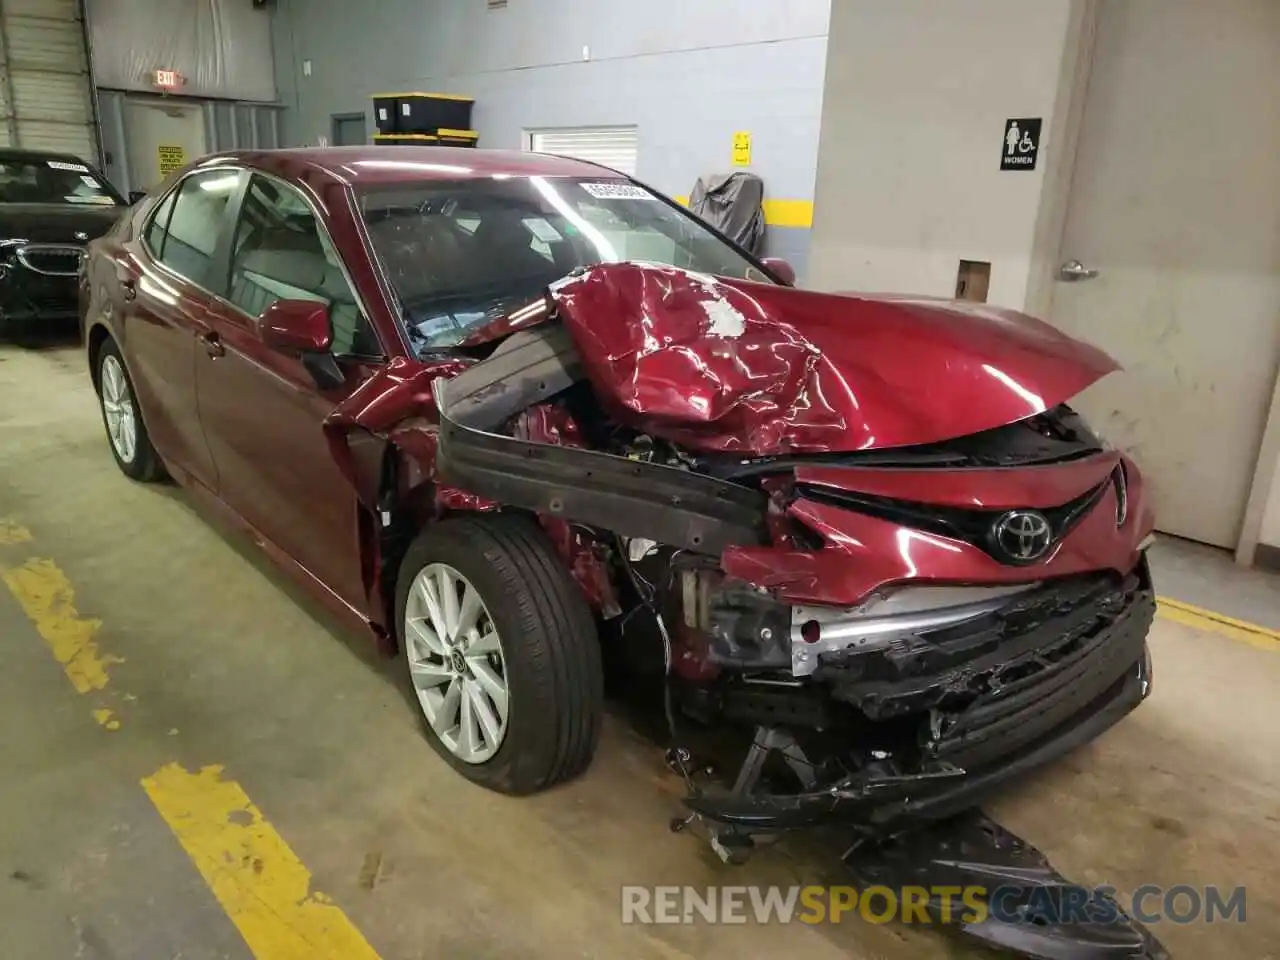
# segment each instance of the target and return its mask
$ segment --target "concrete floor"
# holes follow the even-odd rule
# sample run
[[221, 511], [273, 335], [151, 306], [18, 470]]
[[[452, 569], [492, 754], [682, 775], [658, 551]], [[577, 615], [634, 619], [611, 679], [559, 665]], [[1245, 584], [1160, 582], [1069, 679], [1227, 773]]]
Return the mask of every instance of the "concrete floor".
[[[337, 905], [385, 960], [458, 957], [813, 958], [939, 958], [971, 955], [937, 933], [851, 921], [833, 926], [622, 926], [618, 891], [623, 884], [794, 884], [828, 879], [830, 860], [800, 844], [778, 844], [741, 868], [724, 867], [694, 838], [667, 832], [680, 787], [664, 772], [659, 751], [611, 718], [596, 763], [582, 780], [539, 797], [515, 801], [472, 788], [433, 756], [390, 672], [358, 639], [340, 635], [252, 550], [208, 524], [174, 487], [134, 485], [117, 474], [77, 348], [30, 350], [4, 346], [0, 350], [0, 513], [30, 530], [31, 542], [0, 544], [0, 567], [50, 557], [73, 585], [80, 616], [101, 618], [96, 640], [111, 663], [109, 687], [88, 697], [77, 694], [29, 619], [7, 591], [0, 590], [0, 903], [6, 958], [231, 958], [248, 960], [249, 949], [138, 783], [166, 763], [225, 765]], [[1114, 730], [1002, 799], [992, 811], [1076, 879], [1130, 890], [1144, 883], [1247, 886], [1248, 922], [1157, 926], [1176, 958], [1280, 956], [1280, 897], [1271, 881], [1280, 850], [1280, 730], [1274, 706], [1280, 685], [1280, 644], [1250, 644], [1161, 619], [1152, 636], [1156, 668], [1154, 698]], [[1168, 543], [1156, 566], [1178, 567], [1171, 579], [1203, 592], [1185, 599], [1208, 604], [1230, 592], [1234, 569], [1205, 563], [1205, 575]], [[1250, 619], [1277, 621], [1274, 580], [1249, 595], [1266, 597]], [[88, 705], [107, 697], [121, 729], [95, 724]]]

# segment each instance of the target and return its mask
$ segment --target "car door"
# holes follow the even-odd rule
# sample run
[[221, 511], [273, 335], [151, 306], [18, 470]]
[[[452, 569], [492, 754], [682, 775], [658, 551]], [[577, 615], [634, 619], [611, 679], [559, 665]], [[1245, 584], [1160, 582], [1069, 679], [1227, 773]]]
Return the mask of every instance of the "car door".
[[[241, 201], [225, 253], [226, 278], [221, 298], [208, 314], [211, 352], [197, 356], [197, 392], [201, 418], [217, 470], [219, 496], [263, 535], [356, 610], [364, 613], [367, 601], [361, 577], [356, 493], [333, 459], [322, 426], [325, 417], [382, 364], [382, 349], [333, 243], [310, 202], [294, 187], [268, 175], [253, 173]], [[316, 300], [329, 306], [334, 332], [332, 355], [343, 382], [321, 388], [300, 357], [268, 348], [258, 334], [258, 317], [268, 305], [280, 298]]]
[[218, 239], [228, 226], [229, 205], [241, 180], [241, 171], [223, 168], [192, 173], [175, 186], [158, 206], [135, 238], [125, 244], [116, 264], [124, 317], [123, 350], [152, 441], [170, 469], [181, 471], [210, 489], [217, 487], [213, 459], [198, 417], [194, 367], [197, 356], [203, 355], [209, 309], [216, 299], [209, 290]]

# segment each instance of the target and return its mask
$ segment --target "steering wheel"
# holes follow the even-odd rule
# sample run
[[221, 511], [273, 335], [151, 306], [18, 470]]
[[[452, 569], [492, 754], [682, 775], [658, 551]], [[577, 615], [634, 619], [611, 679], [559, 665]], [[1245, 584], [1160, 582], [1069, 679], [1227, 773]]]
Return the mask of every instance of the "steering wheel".
[[392, 220], [418, 216], [422, 216], [422, 209], [413, 207], [382, 207], [364, 212], [366, 224], [371, 225]]

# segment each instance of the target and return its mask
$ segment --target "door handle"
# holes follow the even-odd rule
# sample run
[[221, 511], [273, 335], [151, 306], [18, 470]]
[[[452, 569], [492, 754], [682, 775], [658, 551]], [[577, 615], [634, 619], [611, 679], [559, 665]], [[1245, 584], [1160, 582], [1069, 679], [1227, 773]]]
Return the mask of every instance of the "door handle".
[[1062, 264], [1059, 273], [1060, 280], [1070, 282], [1076, 282], [1096, 278], [1099, 274], [1099, 270], [1092, 268], [1087, 268], [1078, 260], [1073, 259]]
[[210, 332], [200, 335], [200, 339], [204, 345], [207, 355], [211, 358], [219, 358], [225, 356], [226, 350], [217, 333]]
[[120, 284], [124, 299], [130, 301], [136, 299], [137, 292], [136, 289], [136, 282], [130, 278], [120, 279]]

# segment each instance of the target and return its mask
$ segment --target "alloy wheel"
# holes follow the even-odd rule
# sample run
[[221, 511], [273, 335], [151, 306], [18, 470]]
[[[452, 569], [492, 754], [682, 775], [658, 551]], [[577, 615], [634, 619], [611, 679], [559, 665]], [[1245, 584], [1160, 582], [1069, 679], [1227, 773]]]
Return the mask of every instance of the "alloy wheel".
[[132, 463], [137, 451], [137, 421], [132, 394], [122, 365], [117, 357], [109, 353], [103, 358], [100, 374], [101, 400], [110, 441], [116, 453], [123, 462]]
[[461, 761], [471, 764], [485, 763], [497, 752], [506, 734], [509, 717], [508, 684], [501, 640], [494, 623], [476, 588], [459, 571], [444, 563], [429, 563], [414, 577], [407, 598], [403, 633], [410, 674], [417, 698], [429, 725], [444, 746]]

